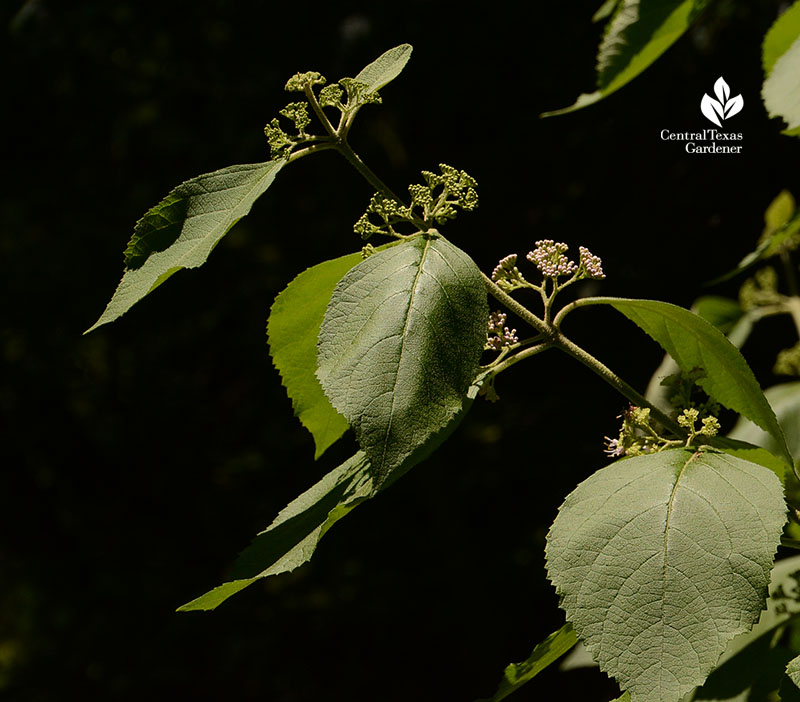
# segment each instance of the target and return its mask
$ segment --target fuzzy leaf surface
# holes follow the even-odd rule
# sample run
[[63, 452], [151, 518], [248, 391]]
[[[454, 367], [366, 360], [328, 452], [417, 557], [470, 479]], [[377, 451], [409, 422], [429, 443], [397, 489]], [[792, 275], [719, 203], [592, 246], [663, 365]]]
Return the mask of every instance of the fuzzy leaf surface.
[[253, 204], [267, 189], [283, 166], [285, 161], [271, 161], [263, 163], [232, 166], [188, 180], [174, 189], [158, 204], [149, 210], [135, 226], [134, 234], [125, 251], [125, 273], [106, 309], [98, 320], [87, 332], [118, 318], [180, 269], [200, 267], [225, 234], [243, 217], [248, 214]]
[[796, 136], [800, 136], [800, 74], [797, 70], [797, 66], [800, 61], [800, 0], [798, 0], [777, 19], [765, 36], [762, 51], [762, 61], [765, 77], [762, 89], [762, 99], [770, 117], [781, 117], [787, 124], [784, 134]]
[[402, 44], [387, 51], [359, 72], [354, 80], [367, 84], [371, 92], [380, 89], [399, 76], [410, 58], [413, 48], [410, 44]]
[[705, 683], [694, 695], [693, 701], [734, 702], [752, 702], [771, 699], [769, 693], [778, 689], [787, 661], [793, 656], [776, 644], [779, 633], [792, 618], [800, 614], [800, 590], [797, 585], [800, 574], [800, 555], [776, 562], [771, 574], [767, 607], [751, 631], [736, 637], [729, 643], [724, 654]]
[[597, 54], [597, 91], [581, 94], [572, 106], [544, 113], [543, 117], [568, 113], [595, 103], [601, 100], [627, 84], [652, 64], [676, 41], [680, 38], [707, 4], [707, 0], [619, 0], [607, 26]]
[[320, 330], [317, 375], [330, 402], [347, 420], [380, 479], [385, 478], [461, 409], [466, 391], [477, 376], [480, 358], [485, 341], [488, 312], [485, 289], [477, 265], [463, 252], [439, 235], [415, 237], [369, 257], [344, 276], [333, 293]]
[[774, 473], [758, 465], [716, 452], [676, 449], [618, 461], [588, 477], [566, 498], [550, 531], [546, 550], [548, 574], [561, 598], [561, 604], [577, 633], [603, 670], [616, 678], [634, 702], [676, 702], [708, 676], [732, 638], [752, 628], [763, 608], [773, 560], [785, 520], [782, 485]]
[[324, 477], [280, 512], [270, 526], [258, 535], [240, 555], [234, 566], [232, 579], [180, 607], [178, 611], [213, 610], [230, 597], [262, 578], [293, 570], [310, 560], [321, 539], [333, 525], [357, 506], [387, 488], [417, 464], [425, 460], [445, 441], [450, 437], [466, 415], [480, 389], [480, 381], [470, 387], [459, 411], [447, 426], [434, 434], [385, 479], [378, 480], [364, 452], [360, 451]]
[[484, 702], [498, 702], [504, 699], [535, 677], [539, 673], [561, 657], [577, 643], [577, 637], [571, 624], [567, 623], [536, 646], [528, 658], [522, 662], [509, 664], [506, 668], [497, 690], [494, 695]]
[[296, 416], [315, 438], [315, 460], [348, 429], [348, 423], [331, 405], [324, 393], [315, 374], [317, 366], [317, 341], [321, 324], [330, 298], [337, 284], [345, 274], [363, 260], [360, 252], [319, 263], [299, 274], [276, 298], [271, 309], [267, 327], [270, 351], [274, 364], [279, 371]]
[[745, 416], [770, 434], [779, 445], [779, 455], [792, 465], [792, 459], [781, 428], [752, 371], [737, 348], [721, 332], [698, 315], [678, 306], [659, 301], [616, 298], [592, 298], [591, 304], [609, 304], [639, 326], [665, 350], [685, 373], [701, 367], [707, 374], [697, 382], [705, 392], [724, 406]]

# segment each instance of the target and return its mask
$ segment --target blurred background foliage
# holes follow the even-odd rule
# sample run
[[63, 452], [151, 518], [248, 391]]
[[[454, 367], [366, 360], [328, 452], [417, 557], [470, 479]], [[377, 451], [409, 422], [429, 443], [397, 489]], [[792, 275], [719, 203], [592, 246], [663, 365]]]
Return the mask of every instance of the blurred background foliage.
[[[183, 272], [115, 324], [81, 337], [103, 309], [122, 273], [122, 251], [136, 219], [181, 180], [231, 164], [268, 159], [262, 127], [290, 99], [282, 85], [297, 70], [319, 70], [331, 79], [353, 74], [387, 48], [408, 41], [416, 48], [404, 75], [383, 91], [384, 105], [363, 110], [352, 139], [358, 151], [397, 191], [442, 161], [467, 170], [480, 183], [481, 208], [448, 226], [447, 235], [488, 271], [502, 255], [527, 252], [540, 237], [585, 245], [604, 258], [603, 294], [659, 298], [688, 306], [708, 280], [731, 268], [753, 246], [761, 230], [763, 209], [783, 187], [798, 195], [799, 142], [783, 136], [761, 107], [760, 41], [781, 3], [717, 0], [696, 28], [631, 85], [593, 108], [560, 118], [538, 120], [540, 111], [564, 106], [592, 87], [594, 56], [602, 27], [589, 22], [598, 2], [527, 4], [500, 1], [477, 9], [418, 0], [392, 4], [342, 1], [321, 7], [257, 2], [140, 3], [129, 0], [57, 2], [8, 0], [0, 7], [3, 98], [0, 282], [2, 286], [0, 418], [0, 697], [16, 700], [135, 700], [161, 694], [195, 700], [468, 700], [491, 693], [506, 662], [521, 659], [562, 620], [542, 566], [545, 534], [565, 493], [604, 463], [602, 438], [615, 435], [622, 401], [583, 368], [553, 353], [521, 366], [499, 379], [500, 403], [478, 402], [452, 441], [380, 498], [362, 507], [328, 535], [309, 566], [253, 586], [211, 614], [175, 614], [173, 609], [219, 583], [237, 553], [284, 505], [353, 451], [350, 437], [314, 464], [312, 440], [296, 422], [265, 348], [265, 320], [273, 297], [304, 267], [362, 246], [351, 230], [372, 192], [336, 154], [327, 153], [288, 169], [199, 271]], [[659, 348], [609, 311], [578, 312], [565, 329], [642, 390], [660, 358]], [[744, 154], [734, 157], [686, 155], [680, 143], [660, 141], [658, 132], [702, 129], [699, 101], [720, 74], [746, 102], [736, 127], [745, 134]], [[611, 699], [617, 688], [596, 671], [548, 672], [516, 697], [533, 700], [555, 684], [566, 698]], [[766, 386], [776, 351], [793, 343], [789, 320], [762, 321], [761, 344], [744, 347]], [[717, 291], [736, 295], [736, 280]]]

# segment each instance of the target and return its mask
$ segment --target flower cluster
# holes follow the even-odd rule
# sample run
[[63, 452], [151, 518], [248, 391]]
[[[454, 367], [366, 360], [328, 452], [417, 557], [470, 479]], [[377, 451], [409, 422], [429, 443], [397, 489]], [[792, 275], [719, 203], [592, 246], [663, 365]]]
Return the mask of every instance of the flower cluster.
[[577, 271], [579, 266], [564, 255], [568, 248], [567, 244], [547, 239], [537, 241], [535, 249], [527, 254], [526, 258], [535, 264], [544, 277], [553, 278], [569, 275]]
[[516, 265], [517, 261], [517, 254], [510, 254], [499, 261], [492, 273], [491, 278], [500, 288], [507, 292], [529, 286], [528, 282], [523, 277]]
[[593, 254], [586, 248], [580, 245], [579, 250], [580, 255], [579, 272], [579, 277], [586, 277], [594, 279], [604, 279], [605, 275], [602, 268], [602, 263], [601, 258]]
[[505, 325], [507, 317], [505, 313], [498, 311], [490, 314], [489, 318], [487, 340], [485, 349], [498, 351], [520, 341], [516, 335], [516, 329], [510, 329]]

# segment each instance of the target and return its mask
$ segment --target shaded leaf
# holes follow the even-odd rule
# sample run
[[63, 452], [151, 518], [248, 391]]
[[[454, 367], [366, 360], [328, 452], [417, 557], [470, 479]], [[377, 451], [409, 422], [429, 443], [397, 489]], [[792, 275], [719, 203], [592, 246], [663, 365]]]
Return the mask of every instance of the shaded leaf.
[[509, 664], [506, 668], [497, 690], [492, 697], [484, 702], [499, 702], [528, 682], [572, 648], [577, 642], [577, 637], [571, 624], [567, 623], [536, 646], [528, 658], [522, 662]]
[[[800, 382], [792, 382], [777, 385], [767, 389], [765, 395], [776, 415], [778, 422], [783, 429], [789, 449], [793, 455], [800, 455]], [[781, 454], [781, 448], [778, 442], [772, 435], [745, 418], [740, 418], [729, 435], [731, 438], [761, 447], [777, 455]]]
[[401, 72], [410, 58], [413, 48], [410, 44], [402, 44], [387, 51], [359, 72], [355, 79], [369, 86], [370, 92], [378, 90], [396, 78]]
[[618, 461], [590, 476], [567, 497], [549, 533], [546, 550], [548, 574], [561, 598], [561, 605], [578, 634], [600, 666], [630, 692], [633, 702], [675, 702], [706, 678], [732, 638], [752, 628], [763, 608], [771, 566], [786, 517], [781, 484], [774, 474], [760, 466], [716, 452], [676, 449]]
[[200, 267], [225, 234], [243, 217], [248, 214], [255, 200], [264, 193], [284, 165], [285, 161], [271, 161], [264, 163], [232, 166], [188, 180], [173, 190], [157, 205], [148, 211], [135, 227], [134, 234], [125, 252], [126, 271], [106, 309], [98, 320], [87, 332], [118, 318], [180, 269]]
[[800, 135], [800, 74], [797, 70], [797, 66], [800, 61], [800, 0], [798, 0], [777, 19], [765, 36], [762, 49], [762, 63], [765, 75], [762, 91], [762, 99], [770, 117], [781, 117], [787, 124], [784, 134], [793, 135]]
[[360, 451], [324, 477], [316, 484], [285, 507], [268, 528], [259, 534], [240, 555], [235, 564], [231, 580], [180, 607], [178, 611], [213, 610], [231, 596], [262, 578], [293, 570], [310, 560], [319, 542], [331, 527], [355, 507], [388, 487], [413, 467], [427, 458], [452, 434], [468, 411], [480, 388], [479, 381], [470, 387], [460, 410], [447, 426], [429, 438], [425, 444], [417, 448], [406, 461], [386, 478], [379, 481], [364, 452]]
[[685, 309], [665, 302], [616, 298], [591, 298], [591, 304], [609, 304], [637, 324], [667, 352], [685, 373], [697, 368], [703, 368], [706, 375], [697, 382], [707, 394], [724, 406], [749, 418], [773, 437], [780, 448], [779, 453], [791, 466], [792, 460], [782, 430], [753, 373], [736, 347], [718, 330], [699, 316]]
[[712, 285], [723, 282], [750, 268], [759, 262], [774, 255], [780, 251], [787, 240], [795, 235], [800, 229], [800, 216], [795, 215], [796, 207], [794, 199], [789, 191], [783, 190], [773, 200], [767, 208], [764, 215], [765, 225], [757, 248], [745, 256], [733, 270], [711, 281], [706, 285]]
[[542, 117], [568, 113], [597, 102], [621, 88], [652, 64], [676, 41], [680, 38], [707, 4], [707, 0], [621, 0], [607, 26], [597, 55], [597, 91], [581, 94], [573, 105], [562, 109], [542, 113]]
[[360, 252], [319, 263], [299, 274], [276, 298], [271, 309], [267, 327], [269, 346], [273, 361], [280, 374], [296, 416], [315, 438], [315, 460], [348, 429], [348, 423], [331, 405], [324, 393], [315, 374], [317, 366], [317, 339], [324, 314], [334, 289], [343, 276], [352, 268], [363, 260]]
[[447, 424], [461, 407], [464, 395], [476, 377], [486, 336], [488, 309], [482, 278], [472, 259], [441, 236], [420, 235], [370, 257], [346, 274], [334, 291], [320, 330], [318, 379], [332, 404], [348, 421], [378, 476], [386, 476], [439, 429]]

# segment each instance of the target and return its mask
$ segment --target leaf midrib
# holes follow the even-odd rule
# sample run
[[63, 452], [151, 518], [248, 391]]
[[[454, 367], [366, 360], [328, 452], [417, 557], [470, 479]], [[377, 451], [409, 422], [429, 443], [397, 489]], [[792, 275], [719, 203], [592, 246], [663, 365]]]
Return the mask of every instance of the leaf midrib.
[[666, 589], [668, 560], [668, 548], [670, 529], [670, 524], [675, 498], [681, 478], [691, 462], [697, 458], [699, 452], [695, 451], [685, 462], [678, 473], [667, 504], [667, 508], [664, 537], [664, 549], [662, 577], [661, 608], [661, 656], [663, 659], [665, 637], [664, 633], [665, 625], [665, 605], [667, 597]]
[[410, 319], [410, 313], [413, 306], [419, 280], [422, 274], [424, 263], [433, 239], [425, 237], [425, 246], [422, 250], [418, 267], [411, 288], [408, 305], [406, 310], [401, 339], [401, 343], [396, 372], [394, 385], [392, 389], [392, 398], [388, 421], [386, 427], [382, 443], [383, 447], [381, 459], [378, 465], [382, 468], [385, 463], [389, 437], [394, 417], [394, 412], [398, 386], [400, 371], [403, 361], [403, 357], [407, 338], [407, 332]]

